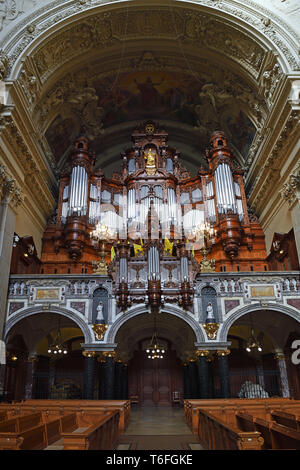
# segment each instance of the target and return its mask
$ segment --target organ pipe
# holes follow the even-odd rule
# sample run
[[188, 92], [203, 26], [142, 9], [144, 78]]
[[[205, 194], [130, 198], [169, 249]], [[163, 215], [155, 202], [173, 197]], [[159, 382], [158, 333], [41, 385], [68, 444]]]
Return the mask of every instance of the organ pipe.
[[88, 180], [88, 176], [85, 169], [81, 166], [77, 166], [72, 169], [71, 180], [71, 186], [70, 195], [69, 208], [68, 215], [72, 215], [75, 211], [80, 215], [85, 215], [87, 208], [87, 198]]
[[181, 266], [181, 277], [182, 281], [188, 279], [188, 260], [186, 256], [182, 256], [180, 260]]
[[217, 168], [215, 172], [215, 176], [216, 192], [218, 211], [221, 213], [226, 213], [230, 209], [236, 212], [236, 203], [234, 191], [231, 171], [229, 165], [225, 163], [221, 163]]

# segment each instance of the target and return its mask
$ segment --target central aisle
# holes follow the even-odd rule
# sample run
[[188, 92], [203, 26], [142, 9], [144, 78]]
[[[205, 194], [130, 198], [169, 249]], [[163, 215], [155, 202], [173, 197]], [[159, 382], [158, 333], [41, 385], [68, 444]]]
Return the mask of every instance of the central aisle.
[[130, 422], [124, 434], [120, 437], [117, 450], [201, 450], [202, 448], [196, 436], [194, 436], [185, 422], [183, 408], [165, 407], [136, 407], [132, 406]]

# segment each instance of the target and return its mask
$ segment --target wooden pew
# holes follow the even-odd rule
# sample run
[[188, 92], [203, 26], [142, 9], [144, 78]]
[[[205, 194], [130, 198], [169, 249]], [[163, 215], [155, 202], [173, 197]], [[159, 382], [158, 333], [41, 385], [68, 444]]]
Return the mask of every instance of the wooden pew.
[[[118, 437], [118, 431], [119, 411], [112, 411], [105, 416], [99, 421], [90, 425], [86, 428], [82, 427], [72, 431], [73, 432], [62, 432], [64, 450], [108, 450], [113, 449], [116, 445]], [[88, 424], [84, 422], [87, 418], [85, 417], [82, 424]]]
[[23, 402], [15, 403], [11, 408], [16, 413], [21, 413], [23, 414], [27, 412], [41, 411], [50, 415], [57, 417], [61, 416], [66, 413], [71, 413], [75, 412], [81, 415], [89, 415], [89, 419], [98, 422], [100, 417], [105, 416], [105, 414], [115, 410], [119, 411], [119, 429], [120, 433], [123, 433], [128, 425], [130, 418], [130, 400], [41, 400], [27, 400]]
[[281, 411], [277, 410], [275, 410], [271, 412], [271, 418], [277, 423], [296, 430], [300, 431], [300, 415], [298, 415]]
[[207, 411], [203, 409], [199, 409], [198, 412], [199, 419], [198, 424], [198, 437], [204, 448], [211, 450], [261, 450], [263, 443], [263, 439], [259, 432], [244, 432], [233, 426], [230, 426], [224, 423], [213, 416]]
[[197, 409], [208, 409], [212, 412], [214, 416], [223, 421], [229, 425], [235, 425], [236, 423], [235, 413], [238, 411], [246, 411], [253, 415], [267, 420], [271, 420], [271, 412], [276, 409], [289, 411], [298, 409], [300, 414], [300, 400], [294, 400], [287, 398], [261, 398], [257, 399], [222, 399], [188, 400], [184, 400], [184, 406], [185, 418], [188, 425], [192, 430], [194, 434], [197, 434], [198, 426], [198, 414]]
[[236, 424], [239, 429], [243, 431], [250, 432], [256, 431], [255, 430], [254, 420], [253, 416], [248, 413], [244, 411], [238, 411], [240, 412], [236, 412]]
[[44, 448], [49, 444], [57, 440], [60, 435], [61, 430], [60, 419], [52, 420], [45, 423], [42, 413], [33, 413], [35, 414], [17, 417], [0, 423], [0, 450], [39, 450]]
[[[253, 431], [255, 430], [261, 434], [264, 440], [263, 449], [300, 449], [300, 432], [284, 425], [272, 421], [268, 421], [251, 415], [245, 412], [236, 413], [237, 424], [238, 428], [244, 431]], [[283, 412], [272, 412], [271, 416], [279, 415]]]
[[274, 422], [269, 424], [271, 433], [272, 445], [272, 449], [300, 450], [300, 431], [295, 430]]

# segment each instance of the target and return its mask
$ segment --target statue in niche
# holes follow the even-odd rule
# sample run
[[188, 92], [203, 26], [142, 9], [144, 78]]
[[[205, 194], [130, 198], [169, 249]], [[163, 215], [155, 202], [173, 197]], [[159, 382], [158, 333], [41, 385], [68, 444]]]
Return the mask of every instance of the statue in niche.
[[98, 324], [102, 322], [103, 320], [104, 322], [103, 309], [103, 304], [100, 300], [97, 307], [97, 312], [96, 323]]
[[216, 321], [213, 310], [213, 307], [211, 302], [210, 301], [207, 305], [206, 312], [207, 316], [206, 317], [206, 323], [215, 323]]

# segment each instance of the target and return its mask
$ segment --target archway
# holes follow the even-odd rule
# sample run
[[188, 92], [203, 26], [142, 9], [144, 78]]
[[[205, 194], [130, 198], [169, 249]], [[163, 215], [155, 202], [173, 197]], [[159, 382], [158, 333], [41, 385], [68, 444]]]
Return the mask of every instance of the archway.
[[[189, 325], [182, 319], [174, 315], [163, 313], [154, 314], [150, 313], [133, 317], [120, 327], [115, 337], [115, 341], [118, 345], [116, 352], [118, 357], [126, 361], [128, 365], [128, 395], [144, 406], [170, 406], [176, 395], [184, 396], [184, 362], [194, 349], [194, 344], [196, 339], [195, 334]], [[146, 351], [151, 340], [154, 331], [157, 332], [158, 341], [165, 351], [163, 358], [151, 359]]]
[[281, 311], [258, 308], [251, 310], [250, 306], [246, 314], [236, 315], [236, 319], [226, 326], [227, 332], [227, 340], [231, 342], [230, 353], [228, 357], [230, 388], [231, 396], [245, 398], [264, 396], [298, 397], [298, 390], [297, 373], [293, 368], [292, 360], [291, 336], [300, 335], [300, 325], [298, 321]]
[[19, 400], [33, 398], [55, 398], [65, 399], [70, 398], [79, 399], [84, 397], [84, 358], [82, 354], [81, 344], [84, 343], [84, 334], [75, 322], [66, 316], [54, 313], [39, 312], [39, 315], [27, 315], [12, 326], [6, 334], [7, 360], [4, 394], [5, 400]]

